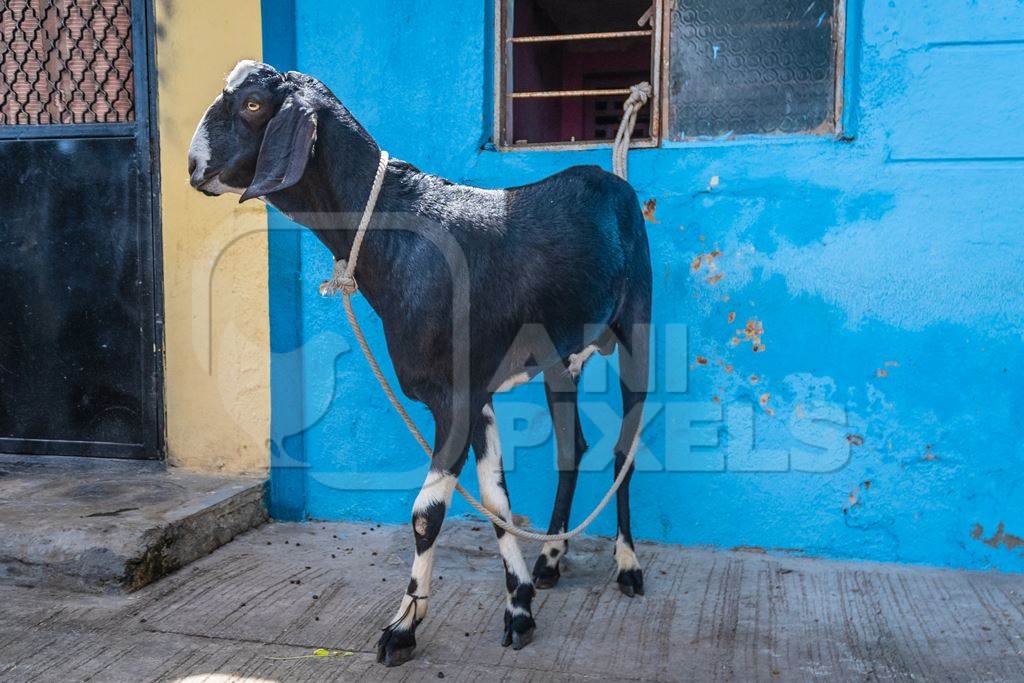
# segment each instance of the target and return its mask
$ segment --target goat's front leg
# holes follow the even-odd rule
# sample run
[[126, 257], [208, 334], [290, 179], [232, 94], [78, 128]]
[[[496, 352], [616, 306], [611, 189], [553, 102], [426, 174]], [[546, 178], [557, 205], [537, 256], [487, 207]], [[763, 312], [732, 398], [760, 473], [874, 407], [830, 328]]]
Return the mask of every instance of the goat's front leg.
[[[494, 527], [504, 567], [507, 594], [504, 621], [505, 625], [502, 644], [519, 650], [531, 641], [535, 630], [535, 622], [532, 615], [531, 604], [535, 591], [528, 569], [515, 536], [496, 525]], [[472, 443], [477, 463], [477, 473], [482, 502], [486, 508], [504, 520], [511, 521], [511, 508], [504, 476], [501, 447], [492, 405], [487, 403], [473, 433]]]
[[469, 420], [454, 430], [448, 419], [436, 417], [435, 451], [430, 469], [413, 505], [412, 522], [415, 544], [415, 554], [408, 586], [393, 619], [384, 629], [378, 642], [377, 661], [387, 666], [398, 666], [412, 658], [416, 645], [415, 630], [427, 613], [435, 541], [441, 529], [459, 473], [464, 465], [468, 450]]

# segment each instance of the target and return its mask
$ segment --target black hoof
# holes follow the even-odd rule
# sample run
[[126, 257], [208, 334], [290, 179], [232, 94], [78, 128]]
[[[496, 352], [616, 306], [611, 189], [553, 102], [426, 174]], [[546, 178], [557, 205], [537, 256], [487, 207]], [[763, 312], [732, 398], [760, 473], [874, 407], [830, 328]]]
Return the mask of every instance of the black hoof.
[[388, 627], [384, 630], [378, 642], [377, 649], [377, 662], [389, 667], [399, 666], [413, 658], [416, 645], [415, 637], [413, 631]]
[[618, 585], [622, 593], [629, 597], [634, 597], [634, 595], [644, 595], [644, 588], [642, 570], [638, 568], [637, 569], [625, 570], [619, 572], [617, 579]]
[[514, 617], [506, 610], [505, 617], [505, 632], [503, 637], [502, 646], [507, 647], [511, 645], [514, 650], [519, 650], [532, 642], [536, 625], [532, 616], [525, 614], [518, 614]]
[[526, 631], [521, 633], [513, 631], [511, 635], [511, 645], [513, 650], [519, 650], [529, 644], [533, 639], [535, 631], [533, 626]]
[[557, 563], [553, 568], [548, 565], [548, 559], [545, 555], [541, 555], [537, 559], [532, 573], [533, 583], [537, 589], [549, 589], [555, 587], [559, 580], [560, 576], [560, 572]]

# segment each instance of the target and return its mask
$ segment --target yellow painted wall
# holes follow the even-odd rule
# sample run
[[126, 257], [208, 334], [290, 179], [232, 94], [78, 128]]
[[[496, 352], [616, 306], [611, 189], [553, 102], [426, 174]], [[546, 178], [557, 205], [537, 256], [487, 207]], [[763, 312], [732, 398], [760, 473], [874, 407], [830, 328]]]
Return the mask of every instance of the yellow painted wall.
[[193, 191], [187, 183], [187, 152], [194, 129], [209, 103], [223, 87], [223, 79], [239, 59], [261, 57], [260, 0], [156, 0], [158, 105], [161, 166], [166, 365], [165, 370], [168, 458], [169, 464], [205, 471], [250, 472], [267, 469], [270, 410], [266, 210], [258, 201], [239, 206], [236, 196], [210, 198]]

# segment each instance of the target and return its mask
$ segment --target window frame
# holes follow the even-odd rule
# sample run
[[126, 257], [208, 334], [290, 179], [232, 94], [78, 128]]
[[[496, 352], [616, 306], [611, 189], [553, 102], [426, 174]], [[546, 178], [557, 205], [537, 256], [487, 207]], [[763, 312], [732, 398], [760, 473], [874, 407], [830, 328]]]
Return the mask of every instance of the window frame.
[[[545, 150], [577, 150], [611, 148], [615, 142], [594, 140], [574, 142], [570, 141], [519, 143], [506, 141], [506, 135], [511, 129], [512, 114], [510, 81], [507, 67], [512, 64], [513, 43], [508, 39], [512, 34], [514, 0], [494, 0], [493, 109], [492, 143], [500, 151]], [[664, 44], [663, 27], [669, 0], [653, 0], [654, 10], [652, 15], [651, 58], [650, 62], [652, 94], [646, 106], [651, 108], [650, 123], [650, 136], [630, 140], [630, 148], [655, 148], [661, 145], [661, 127], [663, 122], [661, 77], [663, 61], [660, 57]]]
[[[514, 0], [493, 0], [494, 10], [493, 23], [494, 46], [493, 59], [493, 112], [492, 143], [498, 151], [546, 150], [553, 151], [584, 150], [611, 148], [614, 141], [572, 141], [524, 143], [506, 142], [506, 133], [511, 129], [510, 80], [507, 76], [509, 66], [512, 62], [513, 43], [508, 38], [512, 32]], [[651, 107], [650, 136], [630, 141], [630, 148], [661, 148], [666, 141], [663, 136], [669, 125], [669, 89], [667, 82], [671, 61], [671, 14], [675, 0], [654, 0], [651, 72], [652, 96], [647, 105]], [[849, 0], [831, 0], [834, 6], [833, 15], [836, 21], [834, 32], [835, 53], [833, 118], [831, 127], [819, 134], [809, 131], [771, 135], [738, 135], [737, 140], [752, 137], [760, 139], [771, 138], [787, 139], [800, 138], [846, 140], [847, 132], [844, 123], [845, 104], [847, 4]], [[685, 145], [704, 142], [703, 139], [670, 141], [672, 145]]]

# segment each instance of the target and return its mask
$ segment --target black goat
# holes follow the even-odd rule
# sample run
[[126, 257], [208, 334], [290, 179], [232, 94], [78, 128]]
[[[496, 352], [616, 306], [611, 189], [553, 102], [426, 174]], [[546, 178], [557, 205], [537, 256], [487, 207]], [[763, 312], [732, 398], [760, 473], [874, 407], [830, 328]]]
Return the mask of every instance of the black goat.
[[[505, 519], [511, 518], [491, 395], [543, 373], [557, 444], [560, 481], [549, 528], [552, 534], [566, 530], [580, 459], [587, 446], [580, 427], [576, 393], [581, 364], [592, 354], [620, 348], [620, 379], [624, 417], [615, 451], [616, 475], [637, 443], [647, 388], [651, 282], [649, 251], [643, 219], [634, 191], [626, 182], [596, 167], [574, 167], [531, 185], [491, 191], [458, 185], [393, 159], [388, 165], [376, 209], [368, 230], [355, 275], [361, 290], [382, 320], [390, 355], [403, 393], [427, 405], [436, 423], [434, 458], [412, 513], [416, 552], [407, 591], [378, 644], [378, 661], [392, 666], [408, 660], [415, 646], [414, 630], [426, 614], [433, 550], [457, 478], [472, 444], [483, 504]], [[192, 186], [209, 195], [240, 192], [242, 201], [258, 196], [313, 231], [337, 259], [346, 259], [378, 165], [380, 148], [331, 92], [316, 79], [296, 72], [281, 73], [264, 64], [244, 60], [234, 69], [197, 128], [188, 157]], [[514, 537], [496, 527], [507, 585], [504, 643], [518, 649], [531, 640], [535, 625], [530, 607], [536, 588], [554, 587], [567, 542], [546, 543], [531, 576]], [[620, 588], [629, 597], [644, 590], [630, 532], [627, 476], [617, 495], [618, 531], [615, 554]]]

